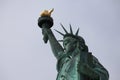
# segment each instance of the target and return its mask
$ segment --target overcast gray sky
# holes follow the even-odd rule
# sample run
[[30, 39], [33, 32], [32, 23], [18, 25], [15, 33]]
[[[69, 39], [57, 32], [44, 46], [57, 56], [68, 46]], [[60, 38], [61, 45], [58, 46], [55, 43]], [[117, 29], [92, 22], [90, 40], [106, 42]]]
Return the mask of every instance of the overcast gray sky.
[[40, 12], [45, 9], [49, 9], [54, 8], [54, 12], [53, 12], [52, 16], [54, 20], [54, 25], [52, 29], [57, 39], [62, 39], [62, 36], [55, 32], [53, 29], [55, 29], [59, 30], [63, 32], [62, 28], [60, 26], [60, 22], [64, 25], [67, 30], [69, 30], [69, 24], [71, 24], [75, 33], [78, 27], [80, 28], [80, 32], [79, 35], [81, 35], [85, 40], [87, 45], [88, 45], [90, 52], [92, 52], [107, 69], [109, 72], [110, 76], [110, 80], [119, 80], [120, 72], [120, 39], [120, 0], [0, 0], [0, 80], [51, 80], [55, 80], [56, 78], [57, 73], [56, 68], [56, 60], [51, 51], [49, 44], [49, 43], [45, 45], [42, 39], [43, 37], [41, 33], [41, 29], [38, 27], [37, 22]]

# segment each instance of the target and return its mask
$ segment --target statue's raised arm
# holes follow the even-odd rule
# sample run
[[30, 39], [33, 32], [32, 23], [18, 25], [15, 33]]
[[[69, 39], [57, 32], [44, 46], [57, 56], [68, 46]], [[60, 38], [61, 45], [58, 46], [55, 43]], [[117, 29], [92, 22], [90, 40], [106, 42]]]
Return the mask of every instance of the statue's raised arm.
[[41, 14], [41, 15], [38, 20], [38, 24], [41, 29], [42, 27], [42, 33], [44, 37], [43, 38], [43, 39], [46, 44], [48, 40], [49, 40], [52, 50], [56, 58], [59, 59], [59, 54], [60, 56], [63, 52], [64, 51], [62, 47], [57, 40], [54, 35], [51, 29], [50, 29], [53, 25], [53, 20], [51, 16], [51, 12], [52, 13], [54, 9], [53, 9], [49, 11], [48, 10], [44, 10]]

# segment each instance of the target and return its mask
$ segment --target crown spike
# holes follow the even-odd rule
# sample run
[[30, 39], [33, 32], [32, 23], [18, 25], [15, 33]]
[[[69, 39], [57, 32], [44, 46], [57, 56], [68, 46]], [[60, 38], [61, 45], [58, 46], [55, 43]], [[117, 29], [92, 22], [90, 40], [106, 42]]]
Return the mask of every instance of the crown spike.
[[68, 34], [67, 30], [66, 30], [62, 24], [60, 24], [64, 31]]
[[54, 30], [63, 36], [65, 35], [59, 31], [55, 29]]
[[74, 35], [78, 36], [79, 30], [79, 29], [78, 27], [76, 34]]
[[70, 33], [73, 34], [72, 28], [70, 23]]

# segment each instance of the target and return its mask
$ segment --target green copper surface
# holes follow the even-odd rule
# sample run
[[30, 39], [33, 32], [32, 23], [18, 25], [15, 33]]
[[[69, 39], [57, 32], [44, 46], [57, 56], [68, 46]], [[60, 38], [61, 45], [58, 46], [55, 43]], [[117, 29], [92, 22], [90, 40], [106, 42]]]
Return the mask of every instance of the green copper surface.
[[[102, 65], [98, 60], [97, 58], [93, 56], [91, 52], [88, 51], [88, 48], [86, 44], [85, 43], [84, 39], [82, 37], [78, 36], [78, 33], [79, 29], [78, 29], [76, 34], [75, 35], [73, 34], [71, 26], [70, 27], [71, 34], [64, 37], [64, 35], [63, 34], [64, 39], [63, 37], [63, 47], [61, 46], [55, 37], [52, 31], [49, 26], [50, 23], [44, 22], [46, 23], [42, 23], [45, 25], [40, 24], [42, 25], [42, 30], [43, 36], [47, 36], [48, 37], [43, 40], [47, 39], [49, 42], [51, 46], [52, 51], [57, 60], [57, 68], [58, 74], [56, 80], [107, 80], [109, 79], [109, 75], [108, 72]], [[63, 26], [62, 24], [63, 29], [65, 30], [66, 34], [69, 34]], [[39, 23], [41, 23], [40, 19], [38, 22]], [[43, 17], [41, 18], [45, 18], [47, 17]], [[47, 19], [48, 21], [48, 16]], [[51, 18], [50, 16], [49, 18]]]

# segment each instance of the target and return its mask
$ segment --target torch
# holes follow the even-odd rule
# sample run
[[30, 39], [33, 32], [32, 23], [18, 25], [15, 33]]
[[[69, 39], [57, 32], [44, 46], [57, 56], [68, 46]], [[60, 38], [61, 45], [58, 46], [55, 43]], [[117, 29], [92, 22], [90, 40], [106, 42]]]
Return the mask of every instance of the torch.
[[53, 20], [51, 16], [51, 12], [52, 13], [54, 9], [49, 10], [51, 11], [45, 10], [41, 13], [41, 15], [38, 20], [38, 25], [41, 29], [42, 27], [42, 32], [44, 36], [43, 39], [46, 44], [48, 40], [48, 37], [47, 32], [46, 34], [44, 30], [46, 29], [50, 29], [53, 25]]

